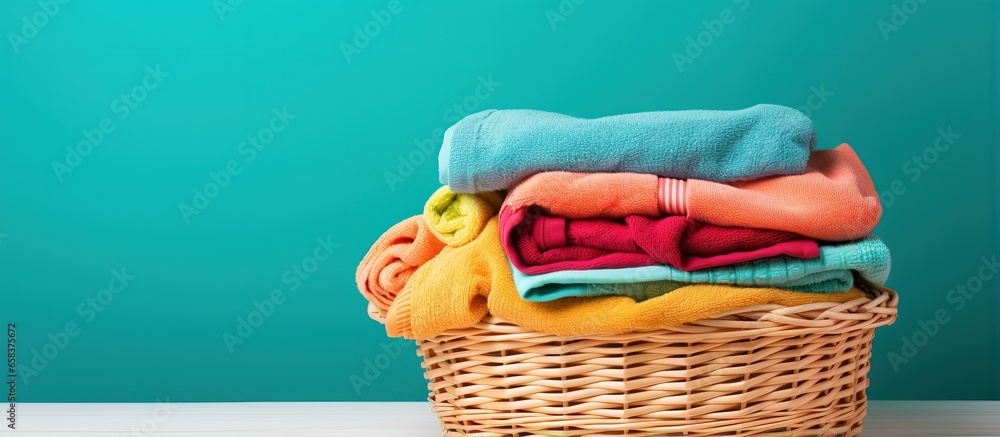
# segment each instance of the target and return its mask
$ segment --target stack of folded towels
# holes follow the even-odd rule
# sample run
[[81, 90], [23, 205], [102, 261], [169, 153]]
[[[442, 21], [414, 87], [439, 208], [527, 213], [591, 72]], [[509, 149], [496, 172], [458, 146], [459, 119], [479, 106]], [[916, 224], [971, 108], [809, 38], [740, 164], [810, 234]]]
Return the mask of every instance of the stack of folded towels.
[[357, 268], [357, 287], [385, 319], [388, 335], [427, 340], [446, 330], [473, 326], [488, 314], [529, 329], [557, 335], [614, 334], [679, 325], [761, 304], [799, 305], [818, 302], [845, 302], [864, 297], [859, 282], [883, 285], [891, 266], [887, 247], [871, 233], [880, 218], [882, 208], [870, 177], [854, 150], [846, 143], [832, 149], [815, 150], [815, 129], [810, 119], [794, 109], [773, 105], [758, 105], [744, 110], [652, 112], [587, 119], [531, 110], [491, 110], [469, 115], [446, 131], [439, 159], [441, 188], [430, 197], [423, 212], [390, 228], [374, 245]]

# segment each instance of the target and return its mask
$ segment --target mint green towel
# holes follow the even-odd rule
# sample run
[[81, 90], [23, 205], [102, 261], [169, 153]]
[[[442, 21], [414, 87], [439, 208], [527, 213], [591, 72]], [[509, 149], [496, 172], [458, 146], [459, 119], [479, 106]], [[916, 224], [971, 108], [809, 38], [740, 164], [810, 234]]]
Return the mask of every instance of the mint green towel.
[[662, 293], [670, 290], [662, 284], [677, 283], [708, 283], [729, 284], [752, 287], [773, 287], [805, 292], [836, 293], [848, 291], [854, 285], [853, 271], [872, 283], [883, 285], [888, 277], [891, 263], [889, 250], [883, 242], [873, 234], [863, 239], [844, 243], [820, 245], [820, 258], [804, 259], [781, 256], [690, 272], [683, 271], [669, 266], [654, 266], [620, 269], [568, 270], [536, 275], [527, 275], [512, 267], [514, 283], [520, 295], [528, 301], [542, 302], [573, 296], [625, 295], [641, 300], [651, 297], [650, 292]]

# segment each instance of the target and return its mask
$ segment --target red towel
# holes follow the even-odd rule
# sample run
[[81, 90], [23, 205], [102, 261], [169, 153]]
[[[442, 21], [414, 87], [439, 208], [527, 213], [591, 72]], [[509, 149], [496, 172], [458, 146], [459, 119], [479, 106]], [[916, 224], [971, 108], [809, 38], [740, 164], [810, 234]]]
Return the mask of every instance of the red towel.
[[500, 213], [501, 240], [511, 261], [517, 269], [526, 274], [540, 274], [563, 270], [581, 270], [637, 267], [663, 264], [687, 271], [733, 264], [773, 256], [786, 255], [798, 258], [815, 258], [819, 256], [819, 248], [816, 241], [789, 232], [746, 228], [724, 227], [699, 223], [681, 216], [652, 218], [639, 215], [630, 215], [621, 220], [589, 219], [567, 219], [544, 214], [540, 208], [532, 207], [512, 212], [506, 207]]

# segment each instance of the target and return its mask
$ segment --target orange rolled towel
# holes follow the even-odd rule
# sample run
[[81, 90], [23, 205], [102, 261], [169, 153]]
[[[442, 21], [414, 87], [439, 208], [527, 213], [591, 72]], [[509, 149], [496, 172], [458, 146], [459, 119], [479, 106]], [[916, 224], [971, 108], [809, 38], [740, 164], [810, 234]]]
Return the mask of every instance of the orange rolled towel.
[[431, 260], [445, 247], [445, 243], [438, 239], [431, 230], [423, 216], [419, 215], [407, 219], [395, 225], [383, 234], [370, 249], [357, 268], [356, 279], [358, 288], [365, 298], [382, 310], [388, 310], [390, 306], [416, 269]]

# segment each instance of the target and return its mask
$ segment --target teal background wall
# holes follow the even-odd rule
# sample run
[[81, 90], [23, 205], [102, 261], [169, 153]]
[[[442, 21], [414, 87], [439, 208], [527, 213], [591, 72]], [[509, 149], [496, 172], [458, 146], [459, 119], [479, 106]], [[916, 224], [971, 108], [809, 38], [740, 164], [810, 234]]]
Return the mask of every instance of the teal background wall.
[[[800, 107], [815, 120], [821, 148], [850, 142], [865, 161], [885, 201], [884, 219], [876, 231], [894, 251], [891, 285], [903, 296], [898, 323], [879, 330], [873, 351], [870, 396], [877, 399], [999, 399], [998, 280], [977, 278], [984, 261], [997, 255], [996, 4], [988, 1], [808, 1], [720, 0], [695, 2], [423, 1], [180, 1], [172, 2], [13, 0], [0, 3], [0, 30], [7, 35], [0, 57], [0, 322], [15, 322], [20, 370], [18, 397], [23, 402], [421, 400], [427, 395], [412, 344], [386, 339], [383, 328], [369, 319], [353, 281], [355, 265], [383, 230], [418, 211], [436, 187], [437, 140], [429, 156], [417, 145], [449, 126], [464, 109], [535, 108], [588, 117], [649, 110], [736, 109], [763, 102]], [[239, 324], [259, 307], [271, 316], [254, 320], [253, 332]], [[962, 296], [955, 286], [979, 282], [982, 291]], [[272, 311], [265, 302], [276, 288], [282, 293]], [[952, 138], [935, 146], [939, 129]], [[366, 26], [375, 37], [354, 39]], [[87, 153], [68, 156], [67, 146]]]

